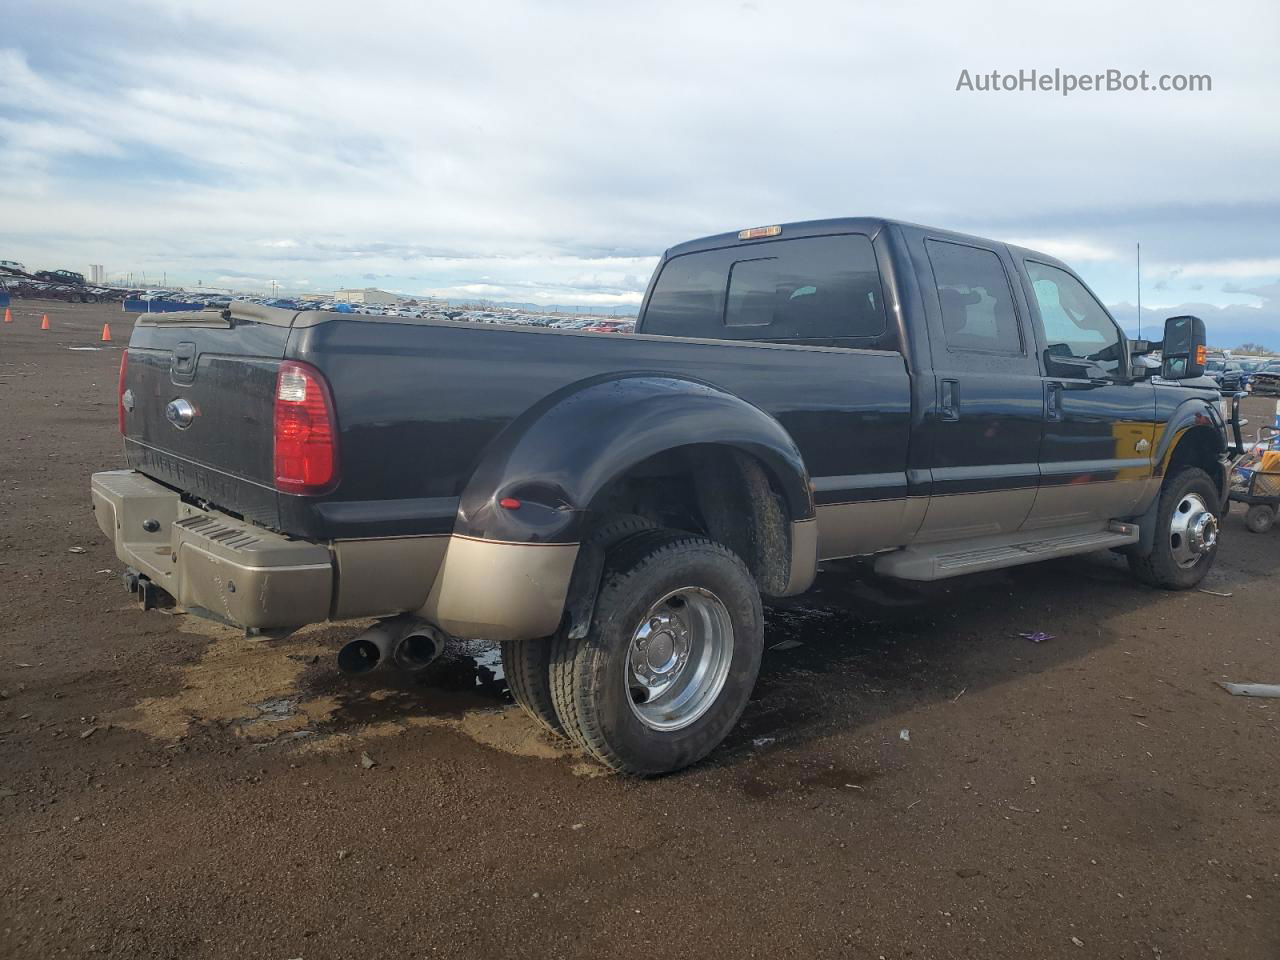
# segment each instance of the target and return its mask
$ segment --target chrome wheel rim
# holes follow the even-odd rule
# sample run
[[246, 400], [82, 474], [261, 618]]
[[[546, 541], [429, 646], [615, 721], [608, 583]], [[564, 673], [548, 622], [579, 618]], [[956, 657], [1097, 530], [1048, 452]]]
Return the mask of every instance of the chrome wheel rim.
[[1190, 493], [1181, 498], [1172, 513], [1169, 535], [1172, 555], [1179, 568], [1189, 568], [1195, 565], [1216, 546], [1218, 535], [1218, 523], [1217, 518], [1198, 494]]
[[652, 605], [630, 638], [625, 666], [625, 677], [632, 713], [650, 729], [668, 732], [688, 727], [709, 710], [725, 687], [733, 655], [734, 639], [732, 620], [724, 603], [711, 591], [698, 587], [684, 587], [668, 593]]

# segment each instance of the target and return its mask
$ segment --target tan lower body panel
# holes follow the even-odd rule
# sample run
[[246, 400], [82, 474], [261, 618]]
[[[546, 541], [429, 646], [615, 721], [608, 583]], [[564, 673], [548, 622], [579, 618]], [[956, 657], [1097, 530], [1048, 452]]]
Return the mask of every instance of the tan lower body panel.
[[1031, 510], [1037, 492], [1035, 487], [1017, 489], [929, 497], [925, 518], [912, 542], [921, 543], [939, 542], [1014, 533], [1021, 528]]
[[438, 575], [419, 614], [455, 636], [500, 640], [526, 639], [550, 635], [559, 627], [579, 544], [523, 544], [488, 541], [452, 536]]
[[867, 555], [883, 550], [901, 546], [909, 541], [920, 525], [927, 501], [923, 498], [903, 498], [899, 499], [822, 505], [816, 507], [818, 530], [817, 556], [823, 560]]
[[[1129, 517], [1141, 512], [1150, 501], [1148, 494], [1152, 484], [1150, 477], [1132, 479], [1101, 481], [1041, 486], [1036, 493], [1034, 503], [1023, 529], [1040, 530], [1092, 521], [1103, 521]], [[1158, 494], [1159, 482], [1157, 478], [1154, 489]]]
[[818, 556], [818, 542], [819, 530], [816, 518], [791, 523], [790, 558], [790, 568], [788, 581], [780, 596], [793, 596], [804, 592], [811, 586], [816, 575]]
[[451, 538], [447, 535], [335, 541], [333, 547], [337, 572], [337, 585], [332, 619], [344, 619], [391, 615], [420, 608], [427, 600], [431, 586], [438, 574]]

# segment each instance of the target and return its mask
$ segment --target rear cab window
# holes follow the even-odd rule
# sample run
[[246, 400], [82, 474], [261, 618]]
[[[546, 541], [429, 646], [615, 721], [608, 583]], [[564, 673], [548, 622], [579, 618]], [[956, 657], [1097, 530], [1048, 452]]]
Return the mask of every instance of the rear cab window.
[[720, 339], [819, 344], [897, 350], [897, 337], [888, 324], [878, 263], [870, 238], [860, 233], [796, 238], [684, 254], [666, 261], [654, 286], [638, 331], [642, 334]]

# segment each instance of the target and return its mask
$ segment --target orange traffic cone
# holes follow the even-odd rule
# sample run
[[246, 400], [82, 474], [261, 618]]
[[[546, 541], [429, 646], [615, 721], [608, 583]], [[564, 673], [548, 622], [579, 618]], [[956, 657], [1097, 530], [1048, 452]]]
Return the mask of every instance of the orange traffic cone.
[[44, 314], [42, 318], [40, 330], [50, 330], [50, 325], [48, 315]]
[[108, 323], [104, 323], [101, 335], [100, 342], [111, 342], [111, 336]]
[[6, 307], [4, 313], [3, 323], [7, 324], [11, 324], [13, 322], [10, 308]]

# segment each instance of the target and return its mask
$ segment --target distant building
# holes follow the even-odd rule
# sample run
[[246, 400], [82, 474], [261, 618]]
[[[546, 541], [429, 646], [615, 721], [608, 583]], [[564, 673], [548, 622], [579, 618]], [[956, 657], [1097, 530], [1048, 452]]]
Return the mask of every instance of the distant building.
[[90, 284], [97, 286], [101, 286], [105, 285], [105, 273], [103, 265], [97, 264], [90, 264]]
[[402, 299], [394, 294], [374, 288], [364, 288], [362, 289], [350, 289], [334, 291], [334, 299], [339, 302], [344, 302], [352, 304], [377, 305], [381, 306], [396, 305]]

